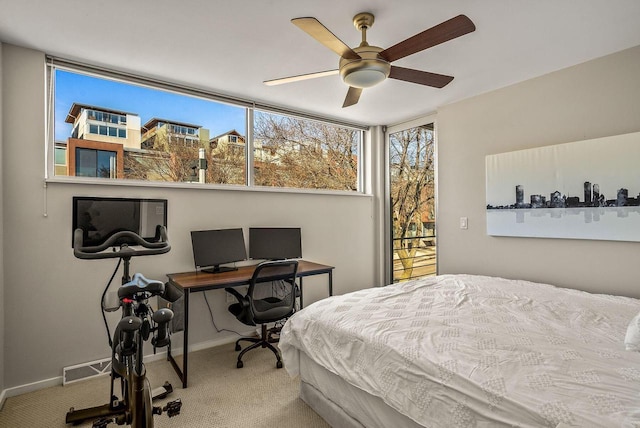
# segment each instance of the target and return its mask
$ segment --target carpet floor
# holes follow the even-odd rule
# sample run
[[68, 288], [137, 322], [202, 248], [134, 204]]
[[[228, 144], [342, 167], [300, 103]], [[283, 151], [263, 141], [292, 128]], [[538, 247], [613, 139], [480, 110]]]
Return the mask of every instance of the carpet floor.
[[[168, 381], [173, 385], [173, 393], [153, 405], [162, 405], [179, 397], [183, 403], [180, 415], [170, 418], [163, 414], [154, 418], [155, 427], [223, 427], [227, 428], [266, 427], [291, 428], [326, 428], [330, 426], [298, 397], [299, 380], [290, 378], [285, 369], [276, 369], [274, 355], [267, 349], [252, 350], [243, 356], [244, 368], [236, 369], [236, 354], [233, 343], [226, 345], [189, 353], [189, 385], [185, 390], [168, 361], [162, 360], [146, 364], [152, 389]], [[65, 417], [70, 408], [81, 409], [108, 403], [110, 383], [108, 375], [61, 386], [55, 386], [18, 396], [7, 398], [0, 414], [0, 427], [47, 427], [65, 427]], [[88, 422], [79, 426], [90, 427], [92, 423]]]

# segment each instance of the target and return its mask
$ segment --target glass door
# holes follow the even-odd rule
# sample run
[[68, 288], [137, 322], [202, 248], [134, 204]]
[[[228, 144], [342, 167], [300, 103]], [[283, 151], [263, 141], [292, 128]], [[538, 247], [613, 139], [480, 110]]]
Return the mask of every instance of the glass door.
[[435, 275], [437, 271], [436, 237], [435, 180], [435, 129], [434, 122], [397, 130], [390, 129], [388, 135], [388, 158], [390, 210], [389, 216], [390, 230], [391, 279], [393, 283], [423, 276]]

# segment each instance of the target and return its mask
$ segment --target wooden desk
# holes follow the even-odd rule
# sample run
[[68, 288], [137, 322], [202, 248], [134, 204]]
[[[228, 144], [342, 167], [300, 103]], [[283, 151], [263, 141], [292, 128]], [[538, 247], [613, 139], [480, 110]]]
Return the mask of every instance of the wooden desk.
[[[237, 270], [212, 274], [199, 271], [167, 274], [169, 282], [178, 287], [184, 291], [184, 319], [183, 342], [183, 363], [181, 369], [171, 354], [171, 347], [169, 346], [167, 353], [168, 358], [182, 382], [183, 388], [187, 388], [188, 358], [188, 335], [189, 313], [189, 297], [190, 293], [237, 286], [248, 285], [256, 265], [240, 266]], [[303, 260], [299, 260], [297, 275], [300, 285], [300, 306], [303, 306], [303, 277], [324, 274], [328, 274], [328, 282], [329, 296], [332, 296], [332, 272], [335, 267]]]

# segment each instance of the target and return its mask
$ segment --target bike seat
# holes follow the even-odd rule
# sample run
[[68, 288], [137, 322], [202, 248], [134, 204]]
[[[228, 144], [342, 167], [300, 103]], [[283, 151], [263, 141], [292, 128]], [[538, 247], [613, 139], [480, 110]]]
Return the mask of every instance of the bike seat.
[[132, 298], [140, 293], [144, 293], [149, 297], [162, 294], [164, 291], [164, 283], [161, 281], [148, 279], [140, 273], [136, 273], [130, 281], [122, 285], [118, 290], [118, 296], [120, 299], [125, 298]]

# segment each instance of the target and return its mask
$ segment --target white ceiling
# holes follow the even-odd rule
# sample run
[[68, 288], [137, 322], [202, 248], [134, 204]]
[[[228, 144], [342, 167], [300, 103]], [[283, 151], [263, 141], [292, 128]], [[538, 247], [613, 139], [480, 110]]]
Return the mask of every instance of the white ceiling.
[[[189, 85], [245, 99], [360, 124], [394, 124], [436, 111], [440, 106], [628, 48], [640, 45], [640, 1], [636, 0], [242, 0], [13, 0], [0, 0], [0, 41], [37, 49], [56, 56]], [[365, 89], [357, 105], [341, 109], [347, 88], [337, 75], [272, 87], [262, 84], [264, 80], [337, 68], [339, 57], [289, 22], [294, 17], [314, 16], [349, 46], [358, 46], [361, 36], [352, 23], [353, 15], [365, 11], [375, 14], [375, 23], [366, 35], [370, 44], [386, 48], [459, 14], [465, 14], [476, 24], [476, 31], [397, 61], [394, 65], [456, 76], [451, 84], [439, 89], [388, 79], [374, 88]]]

